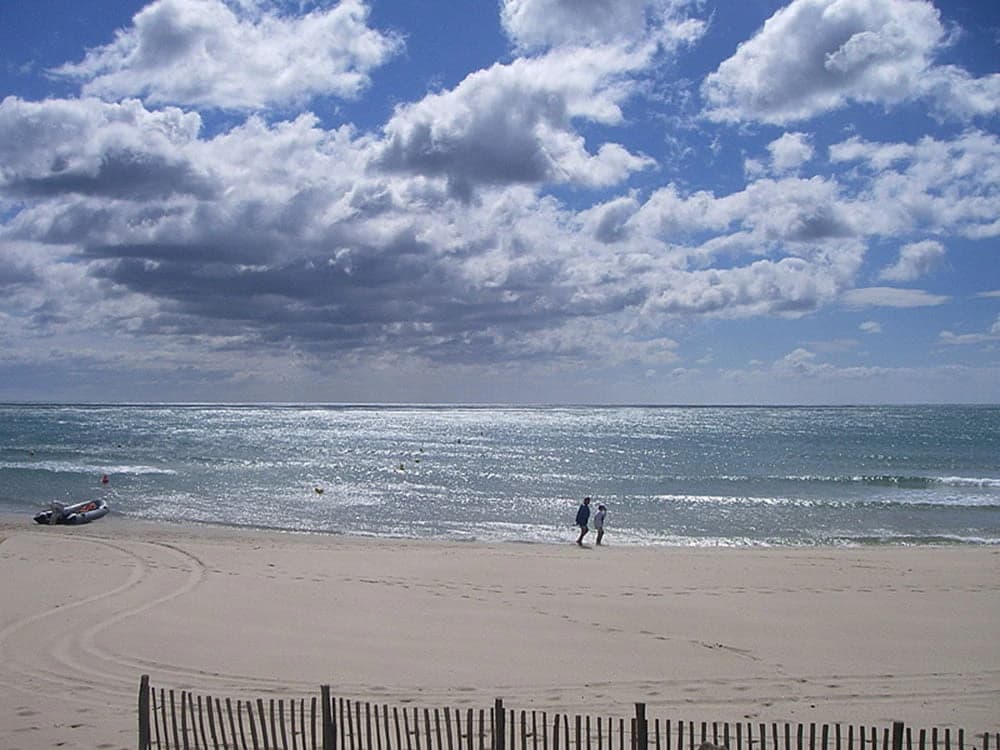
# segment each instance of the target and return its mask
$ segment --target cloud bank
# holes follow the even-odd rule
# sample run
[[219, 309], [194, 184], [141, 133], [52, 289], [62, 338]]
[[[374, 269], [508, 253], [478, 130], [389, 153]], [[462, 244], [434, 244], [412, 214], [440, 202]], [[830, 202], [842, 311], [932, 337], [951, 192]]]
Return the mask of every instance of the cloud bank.
[[[374, 27], [365, 2], [305, 3], [155, 0], [108, 42], [56, 71], [80, 84], [79, 97], [29, 99], [11, 96], [0, 102], [0, 283], [8, 301], [0, 305], [10, 360], [24, 366], [71, 353], [98, 371], [129, 361], [152, 372], [188, 367], [232, 382], [253, 354], [259, 367], [309, 372], [443, 368], [554, 371], [593, 362], [654, 372], [681, 359], [681, 334], [695, 325], [755, 319], [798, 320], [828, 309], [914, 309], [946, 305], [952, 296], [931, 290], [898, 287], [931, 278], [951, 257], [950, 236], [979, 242], [1000, 235], [1000, 140], [969, 120], [996, 112], [995, 80], [934, 62], [953, 39], [934, 6], [919, 0], [793, 0], [689, 91], [701, 91], [701, 116], [680, 124], [662, 115], [671, 59], [706, 39], [714, 21], [697, 3], [627, 0], [604, 3], [557, 0], [505, 0], [495, 22], [510, 43], [511, 58], [467, 73], [456, 85], [398, 101], [381, 124], [368, 130], [317, 115], [316, 99], [357, 99], [377, 84], [378, 70], [406, 52], [402, 34]], [[703, 189], [684, 177], [664, 146], [671, 124], [734, 139], [734, 124], [781, 125], [744, 149], [746, 172]], [[962, 129], [904, 140], [812, 132], [809, 119], [860, 103], [889, 107], [922, 100]], [[820, 371], [810, 350], [796, 348], [775, 366], [781, 373]], [[855, 319], [851, 329], [879, 334], [881, 323]], [[657, 124], [635, 139], [636, 121], [643, 112]], [[104, 351], [79, 344], [96, 336], [117, 343]], [[871, 245], [891, 246], [894, 259], [873, 260]], [[957, 334], [940, 335], [945, 343], [973, 343]]]

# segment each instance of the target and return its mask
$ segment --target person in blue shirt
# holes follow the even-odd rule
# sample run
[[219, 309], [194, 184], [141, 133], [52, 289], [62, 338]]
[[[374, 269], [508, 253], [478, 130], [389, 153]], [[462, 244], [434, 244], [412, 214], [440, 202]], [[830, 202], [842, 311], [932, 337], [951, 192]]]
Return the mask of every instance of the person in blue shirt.
[[576, 519], [576, 525], [581, 529], [576, 543], [583, 547], [583, 540], [589, 530], [590, 507], [591, 497], [585, 497], [577, 512]]

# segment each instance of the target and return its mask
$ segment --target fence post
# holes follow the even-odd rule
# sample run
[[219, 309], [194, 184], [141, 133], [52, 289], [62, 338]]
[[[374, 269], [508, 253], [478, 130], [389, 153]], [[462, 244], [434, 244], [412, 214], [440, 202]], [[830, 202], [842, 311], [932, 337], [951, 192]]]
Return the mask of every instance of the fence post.
[[322, 746], [323, 750], [336, 750], [336, 734], [332, 716], [330, 694], [330, 685], [321, 685], [321, 698], [322, 704], [321, 708], [322, 726]]
[[495, 701], [493, 723], [493, 750], [505, 750], [505, 742], [506, 738], [505, 723], [506, 718], [502, 698], [496, 698]]
[[150, 698], [149, 676], [145, 674], [141, 676], [138, 698], [138, 744], [139, 750], [150, 750], [150, 716], [149, 712]]
[[892, 750], [902, 750], [903, 746], [904, 730], [904, 723], [899, 721], [894, 721], [892, 728]]
[[635, 707], [635, 733], [634, 742], [636, 750], [648, 750], [648, 730], [646, 716], [646, 707], [645, 703], [636, 702]]

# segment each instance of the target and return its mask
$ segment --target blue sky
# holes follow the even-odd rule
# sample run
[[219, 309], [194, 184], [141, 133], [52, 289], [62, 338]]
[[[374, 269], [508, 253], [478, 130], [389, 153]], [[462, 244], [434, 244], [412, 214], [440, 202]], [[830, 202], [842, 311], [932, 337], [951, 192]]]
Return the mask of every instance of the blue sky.
[[0, 400], [628, 403], [861, 403], [1000, 402], [1000, 8], [993, 2], [932, 3], [921, 0], [795, 0], [791, 3], [660, 0], [501, 0], [494, 2], [187, 0], [80, 2], [40, 0], [0, 5]]

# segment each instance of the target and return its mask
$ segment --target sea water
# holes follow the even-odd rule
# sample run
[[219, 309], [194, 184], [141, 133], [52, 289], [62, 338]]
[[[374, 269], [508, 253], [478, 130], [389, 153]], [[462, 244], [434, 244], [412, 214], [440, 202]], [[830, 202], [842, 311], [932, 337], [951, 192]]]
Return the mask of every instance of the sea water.
[[105, 496], [115, 514], [142, 519], [365, 535], [480, 541], [566, 543], [576, 539], [572, 524], [582, 496], [608, 506], [606, 543], [620, 545], [1000, 544], [1000, 406], [832, 407], [605, 407], [270, 405], [68, 405], [0, 404], [0, 512], [29, 517], [53, 500], [68, 503]]

